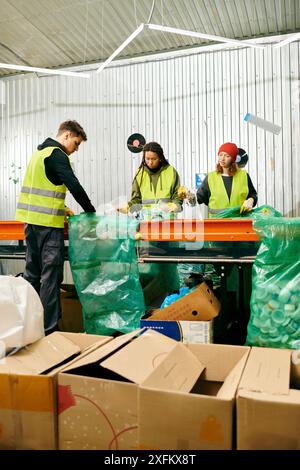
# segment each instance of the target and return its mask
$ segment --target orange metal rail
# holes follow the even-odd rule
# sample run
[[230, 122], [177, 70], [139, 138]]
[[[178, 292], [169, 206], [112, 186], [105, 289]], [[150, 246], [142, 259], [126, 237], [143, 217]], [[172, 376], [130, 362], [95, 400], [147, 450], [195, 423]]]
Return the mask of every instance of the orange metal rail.
[[13, 221], [0, 221], [0, 240], [23, 240], [24, 238], [24, 224], [19, 222]]
[[155, 241], [257, 241], [260, 239], [253, 229], [251, 219], [206, 219], [202, 220], [190, 219], [174, 219], [176, 220], [154, 221], [141, 221], [139, 231], [142, 240]]
[[[151, 241], [258, 241], [259, 238], [252, 228], [252, 219], [208, 219], [202, 220], [190, 219], [174, 219], [176, 220], [154, 221], [143, 221], [140, 223], [139, 232], [142, 240]], [[24, 240], [24, 224], [16, 221], [0, 221], [0, 240]], [[68, 239], [67, 228], [67, 224], [65, 224], [65, 239]]]
[[[16, 221], [0, 221], [0, 240], [24, 240], [24, 224], [20, 222]], [[68, 237], [67, 228], [67, 224], [65, 224], [65, 231], [64, 235], [66, 240]]]

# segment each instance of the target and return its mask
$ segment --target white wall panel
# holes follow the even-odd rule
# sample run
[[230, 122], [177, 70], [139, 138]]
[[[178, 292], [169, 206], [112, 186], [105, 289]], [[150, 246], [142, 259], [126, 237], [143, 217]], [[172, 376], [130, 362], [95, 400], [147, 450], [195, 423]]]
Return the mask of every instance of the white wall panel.
[[[277, 51], [268, 46], [265, 51], [249, 49], [206, 52], [170, 58], [161, 57], [153, 62], [146, 59], [109, 68], [87, 80], [63, 77], [39, 77], [34, 75], [4, 79], [5, 93], [4, 104], [0, 104], [1, 119], [0, 219], [10, 219], [14, 217], [15, 205], [28, 159], [38, 144], [47, 136], [54, 136], [59, 123], [66, 119], [77, 119], [87, 131], [88, 140], [73, 157], [76, 173], [96, 206], [122, 195], [130, 195], [131, 180], [140, 162], [141, 154], [131, 154], [126, 147], [127, 137], [135, 131], [145, 135], [147, 141], [156, 140], [161, 143], [169, 160], [179, 171], [183, 183], [191, 187], [195, 186], [195, 173], [208, 171], [214, 168], [217, 149], [224, 141], [232, 140], [249, 152], [250, 161], [247, 168], [258, 191], [260, 204], [271, 204], [288, 216], [300, 216], [299, 155], [299, 43], [293, 43]], [[248, 112], [283, 126], [281, 134], [273, 135], [243, 121], [243, 117]], [[80, 212], [79, 207], [68, 197], [71, 207]], [[15, 182], [10, 177], [20, 180]]]

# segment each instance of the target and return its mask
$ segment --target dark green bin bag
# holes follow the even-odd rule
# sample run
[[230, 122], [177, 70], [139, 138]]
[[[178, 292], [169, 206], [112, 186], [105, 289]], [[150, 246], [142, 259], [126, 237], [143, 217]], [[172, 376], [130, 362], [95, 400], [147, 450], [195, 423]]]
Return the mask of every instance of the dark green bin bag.
[[253, 266], [252, 279], [251, 314], [247, 332], [246, 344], [267, 347], [271, 347], [295, 349], [300, 349], [300, 218], [279, 218], [271, 217], [254, 221], [254, 227], [261, 239], [261, 244]]
[[135, 245], [135, 236], [138, 220], [122, 215], [110, 215], [102, 216], [90, 213], [85, 213], [71, 217], [69, 221], [69, 258], [75, 286], [83, 309], [83, 316], [85, 331], [90, 334], [111, 335], [116, 332], [127, 333], [139, 327], [140, 319], [145, 311], [143, 291], [140, 284]]

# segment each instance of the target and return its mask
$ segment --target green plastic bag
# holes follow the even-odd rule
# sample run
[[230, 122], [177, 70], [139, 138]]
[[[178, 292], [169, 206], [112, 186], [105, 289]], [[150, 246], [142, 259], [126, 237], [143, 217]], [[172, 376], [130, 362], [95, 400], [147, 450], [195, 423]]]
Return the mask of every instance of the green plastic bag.
[[276, 217], [281, 217], [281, 213], [275, 209], [271, 206], [267, 205], [263, 205], [255, 208], [250, 211], [240, 213], [240, 206], [230, 207], [232, 208], [225, 209], [215, 214], [214, 213], [214, 218], [250, 218], [254, 219], [262, 217], [263, 218], [271, 216]]
[[138, 221], [124, 215], [109, 215], [103, 216], [85, 213], [70, 218], [69, 225], [69, 258], [75, 286], [83, 309], [83, 316], [85, 331], [92, 334], [110, 335], [116, 332], [127, 333], [139, 327], [140, 319], [145, 311], [145, 306], [143, 292], [139, 280], [139, 275], [136, 256], [135, 241], [135, 235]]
[[[214, 214], [214, 218], [220, 219], [223, 218], [237, 218], [258, 220], [263, 219], [263, 220], [270, 217], [281, 217], [281, 213], [275, 209], [271, 206], [267, 205], [262, 205], [248, 212], [240, 213], [240, 206], [237, 206], [226, 209], [218, 213]], [[205, 248], [218, 248], [226, 250], [232, 254], [235, 254], [236, 257], [256, 254], [259, 248], [260, 242], [238, 242], [240, 243], [232, 242], [205, 242], [204, 245]]]
[[253, 266], [252, 279], [251, 313], [247, 333], [247, 345], [296, 349], [300, 349], [300, 218], [283, 218], [271, 217], [265, 219], [261, 219], [254, 222], [254, 228], [261, 237], [261, 244]]

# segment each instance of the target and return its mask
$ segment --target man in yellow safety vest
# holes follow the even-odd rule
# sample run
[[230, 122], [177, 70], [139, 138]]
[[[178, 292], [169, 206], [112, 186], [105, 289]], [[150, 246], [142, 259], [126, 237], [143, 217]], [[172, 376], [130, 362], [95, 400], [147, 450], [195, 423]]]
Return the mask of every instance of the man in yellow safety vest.
[[79, 182], [72, 169], [69, 157], [73, 152], [77, 151], [82, 141], [86, 141], [87, 137], [85, 131], [78, 122], [69, 120], [62, 123], [59, 128], [56, 139], [48, 138], [38, 146], [37, 151], [33, 154], [27, 167], [17, 205], [16, 220], [25, 222], [26, 258], [26, 266], [23, 276], [36, 290], [39, 294], [44, 308], [44, 323], [45, 333], [48, 334], [58, 329], [58, 322], [61, 314], [60, 295], [60, 288], [63, 278], [64, 252], [64, 224], [65, 216], [73, 215], [72, 211], [64, 206], [67, 188], [86, 213], [96, 211], [85, 191]]

